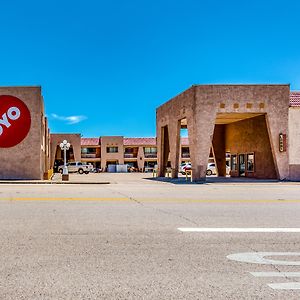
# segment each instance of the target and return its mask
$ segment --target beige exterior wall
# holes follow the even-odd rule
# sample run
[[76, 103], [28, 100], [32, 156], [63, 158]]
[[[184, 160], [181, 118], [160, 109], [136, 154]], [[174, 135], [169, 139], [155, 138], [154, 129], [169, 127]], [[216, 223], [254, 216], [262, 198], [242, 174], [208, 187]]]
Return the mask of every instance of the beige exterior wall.
[[159, 175], [164, 176], [166, 165], [166, 153], [170, 148], [170, 154], [172, 170], [172, 176], [176, 177], [178, 173], [178, 164], [180, 133], [180, 120], [186, 118], [189, 135], [189, 139], [191, 160], [193, 167], [193, 179], [203, 181], [206, 177], [207, 164], [216, 121], [219, 114], [263, 114], [266, 116], [269, 138], [276, 171], [278, 178], [283, 179], [289, 177], [288, 156], [288, 152], [279, 152], [279, 132], [288, 135], [288, 118], [289, 98], [290, 92], [289, 85], [204, 85], [202, 86], [194, 86], [169, 101], [157, 109], [157, 134]]
[[144, 148], [147, 147], [155, 147], [156, 149], [156, 145], [150, 144], [148, 145], [128, 145], [124, 146], [124, 150], [126, 148], [138, 148], [138, 150], [137, 157], [132, 159], [126, 158], [124, 159], [125, 163], [128, 162], [136, 162], [139, 171], [143, 171], [145, 170], [144, 165], [145, 167], [145, 163], [150, 162], [157, 163], [157, 156], [155, 157], [150, 157], [145, 154]]
[[[119, 164], [124, 164], [124, 151], [123, 140], [123, 136], [110, 136], [106, 137], [101, 137], [101, 167], [103, 170], [107, 168], [107, 163], [115, 161]], [[107, 147], [118, 147], [118, 152], [116, 153], [107, 153]]]
[[[274, 164], [268, 132], [264, 115], [232, 123], [227, 125], [223, 125], [225, 130], [225, 149], [231, 152], [231, 154], [243, 154], [254, 153], [255, 165], [254, 171], [246, 174], [249, 177], [259, 178], [264, 179], [264, 178], [275, 179], [278, 177]], [[238, 172], [231, 170], [231, 176], [238, 176]], [[224, 162], [223, 166], [225, 166]]]
[[289, 133], [288, 145], [289, 155], [290, 179], [293, 180], [300, 180], [300, 107], [290, 107], [289, 112]]
[[47, 162], [45, 158], [47, 147], [46, 127], [47, 123], [45, 119], [43, 101], [41, 94], [41, 87], [0, 87], [0, 95], [8, 95], [17, 97], [25, 103], [29, 110], [31, 115], [31, 126], [28, 134], [25, 139], [15, 146], [10, 148], [0, 148], [1, 167], [0, 170], [0, 179], [43, 179], [44, 173], [47, 169]]

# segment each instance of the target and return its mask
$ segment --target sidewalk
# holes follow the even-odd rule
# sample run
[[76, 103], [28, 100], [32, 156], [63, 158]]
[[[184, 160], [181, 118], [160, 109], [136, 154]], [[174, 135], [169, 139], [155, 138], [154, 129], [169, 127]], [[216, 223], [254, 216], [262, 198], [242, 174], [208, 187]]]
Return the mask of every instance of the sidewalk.
[[87, 174], [89, 175], [83, 174], [82, 175], [76, 174], [70, 174], [69, 177], [69, 181], [62, 181], [62, 175], [58, 173], [55, 173], [52, 178], [51, 180], [0, 180], [0, 184], [53, 184], [108, 184], [112, 183], [106, 178], [101, 177], [103, 176], [96, 176], [101, 174]]

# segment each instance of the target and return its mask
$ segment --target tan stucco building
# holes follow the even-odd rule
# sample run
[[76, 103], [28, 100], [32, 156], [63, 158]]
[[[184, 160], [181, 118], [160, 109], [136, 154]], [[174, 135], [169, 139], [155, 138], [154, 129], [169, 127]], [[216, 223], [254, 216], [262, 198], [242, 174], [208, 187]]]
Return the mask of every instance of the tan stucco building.
[[172, 177], [177, 177], [178, 172], [180, 141], [180, 128], [188, 128], [189, 148], [192, 166], [192, 176], [194, 181], [203, 181], [206, 177], [207, 164], [211, 147], [214, 155], [219, 176], [226, 176], [226, 153], [231, 156], [231, 176], [242, 176], [258, 178], [300, 179], [299, 134], [300, 134], [299, 107], [293, 104], [292, 98], [297, 98], [299, 93], [290, 93], [290, 85], [195, 85], [161, 106], [157, 110], [157, 117], [158, 173], [163, 177], [170, 157], [172, 172]]
[[[150, 171], [158, 164], [158, 174], [164, 177], [166, 168], [171, 169], [173, 178], [178, 175], [179, 164], [184, 161], [191, 161], [193, 170], [192, 175], [194, 180], [204, 181], [209, 158], [216, 162], [218, 176], [226, 176], [226, 163], [230, 163], [230, 176], [241, 176], [259, 178], [270, 178], [300, 180], [300, 92], [290, 92], [290, 85], [195, 85], [161, 106], [157, 110], [157, 138], [128, 138], [121, 136], [105, 136], [93, 138], [82, 138], [80, 133], [74, 134], [50, 134], [45, 114], [41, 87], [0, 87], [0, 156], [1, 160], [0, 179], [41, 179], [50, 177], [54, 166], [63, 162], [63, 156], [59, 145], [65, 138], [72, 145], [67, 154], [67, 160], [89, 162], [99, 169], [106, 170], [109, 165], [127, 164], [137, 171]], [[181, 128], [188, 128], [188, 138], [180, 137]]]
[[79, 134], [51, 134], [51, 166], [52, 166], [62, 163], [63, 155], [58, 145], [65, 139], [71, 144], [71, 148], [68, 152], [67, 161], [79, 161], [91, 163], [97, 168], [102, 169], [103, 171], [107, 170], [108, 165], [119, 165], [126, 164], [138, 171], [143, 171], [153, 168], [157, 163], [157, 155], [156, 138], [128, 138], [121, 136], [104, 136], [96, 138], [81, 138]]
[[292, 92], [290, 95], [289, 121], [289, 145], [288, 149], [289, 153], [289, 173], [290, 171], [289, 180], [300, 180], [300, 92]]
[[43, 98], [41, 92], [41, 87], [0, 87], [0, 157], [1, 161], [0, 174], [0, 179], [42, 179], [48, 175], [50, 151], [49, 146], [49, 132], [46, 118], [44, 112], [44, 107]]

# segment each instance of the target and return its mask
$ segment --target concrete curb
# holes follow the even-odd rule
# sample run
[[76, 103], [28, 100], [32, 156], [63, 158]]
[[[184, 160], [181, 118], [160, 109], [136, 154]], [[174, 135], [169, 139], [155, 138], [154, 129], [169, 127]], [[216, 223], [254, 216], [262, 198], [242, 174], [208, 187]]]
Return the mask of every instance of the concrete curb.
[[50, 184], [48, 185], [57, 184], [77, 184], [94, 185], [99, 184], [101, 185], [106, 184], [110, 184], [110, 182], [81, 182], [63, 181], [0, 181], [0, 185], [4, 185], [11, 184], [11, 185], [18, 184], [38, 184], [36, 185], [45, 184]]

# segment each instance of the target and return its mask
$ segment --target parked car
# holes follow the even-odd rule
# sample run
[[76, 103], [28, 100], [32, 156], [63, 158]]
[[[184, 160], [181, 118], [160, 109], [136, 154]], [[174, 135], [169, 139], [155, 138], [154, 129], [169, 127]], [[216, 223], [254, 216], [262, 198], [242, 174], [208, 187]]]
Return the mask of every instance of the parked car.
[[187, 162], [188, 163], [181, 163], [179, 171], [182, 175], [185, 175], [186, 173], [186, 171], [190, 171], [192, 168], [192, 167], [191, 163]]
[[206, 174], [207, 176], [216, 175], [216, 168], [215, 163], [210, 163], [207, 165], [207, 169]]
[[[206, 175], [209, 176], [218, 174], [217, 173], [217, 171], [215, 163], [209, 163], [207, 167]], [[227, 163], [226, 161], [226, 175], [229, 175], [230, 173], [230, 168]]]
[[[67, 164], [68, 172], [70, 173], [74, 172], [78, 172], [80, 174], [84, 174], [82, 173], [88, 174], [88, 173], [93, 171], [93, 165], [84, 163], [82, 162], [70, 162], [68, 163]], [[58, 167], [58, 169], [59, 173], [63, 174], [63, 170], [64, 166], [62, 165]]]

